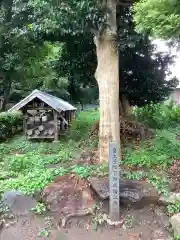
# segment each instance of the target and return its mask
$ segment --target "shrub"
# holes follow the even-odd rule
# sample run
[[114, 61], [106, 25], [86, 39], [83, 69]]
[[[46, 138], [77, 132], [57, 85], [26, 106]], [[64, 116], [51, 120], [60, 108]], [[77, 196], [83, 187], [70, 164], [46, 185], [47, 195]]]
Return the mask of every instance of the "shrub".
[[5, 140], [9, 137], [15, 134], [21, 130], [22, 130], [23, 119], [23, 115], [19, 112], [1, 112], [0, 115], [0, 141]]
[[172, 102], [171, 102], [168, 104], [163, 103], [153, 104], [153, 103], [140, 108], [135, 108], [134, 110], [136, 117], [137, 115], [138, 120], [143, 122], [150, 127], [155, 128], [161, 129], [170, 127], [171, 126], [177, 125], [177, 123], [180, 123], [180, 106]]
[[152, 141], [142, 143], [141, 147], [139, 149], [135, 150], [131, 148], [127, 148], [126, 150], [126, 154], [124, 158], [124, 163], [130, 166], [134, 166], [145, 167], [149, 168], [157, 166], [158, 167], [162, 167], [166, 168], [172, 164], [173, 158], [178, 159], [179, 159], [180, 153], [180, 142], [176, 140], [176, 134], [179, 130], [179, 128], [171, 130], [172, 129], [164, 130], [166, 129], [161, 130], [157, 130], [155, 139], [151, 140]]

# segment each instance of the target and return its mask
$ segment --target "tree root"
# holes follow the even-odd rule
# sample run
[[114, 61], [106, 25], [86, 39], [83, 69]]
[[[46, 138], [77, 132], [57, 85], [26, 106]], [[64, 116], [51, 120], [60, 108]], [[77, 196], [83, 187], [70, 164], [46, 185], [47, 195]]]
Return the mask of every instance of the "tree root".
[[62, 218], [58, 225], [58, 228], [65, 228], [67, 223], [68, 222], [70, 218], [75, 217], [83, 217], [88, 215], [93, 214], [93, 210], [91, 209], [83, 209], [85, 210], [81, 210], [74, 213], [67, 214], [67, 215], [62, 217]]

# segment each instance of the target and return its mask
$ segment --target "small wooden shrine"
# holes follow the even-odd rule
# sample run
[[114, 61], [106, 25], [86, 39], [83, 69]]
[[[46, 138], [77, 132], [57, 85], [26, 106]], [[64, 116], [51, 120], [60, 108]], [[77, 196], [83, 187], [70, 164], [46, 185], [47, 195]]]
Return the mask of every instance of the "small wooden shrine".
[[22, 110], [24, 117], [24, 133], [28, 139], [53, 139], [57, 141], [60, 135], [65, 134], [66, 129], [67, 129], [69, 124], [73, 119], [76, 108], [69, 103], [61, 99], [44, 92], [38, 90], [34, 90], [31, 94], [18, 103], [10, 109], [8, 110], [9, 112]]

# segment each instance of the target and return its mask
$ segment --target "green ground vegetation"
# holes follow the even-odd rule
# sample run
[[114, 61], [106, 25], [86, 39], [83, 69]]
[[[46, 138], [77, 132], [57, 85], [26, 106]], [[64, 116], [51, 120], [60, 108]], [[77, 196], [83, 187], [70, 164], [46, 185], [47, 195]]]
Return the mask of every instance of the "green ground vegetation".
[[78, 151], [79, 152], [82, 146], [86, 145], [90, 147], [94, 147], [97, 141], [92, 140], [88, 136], [88, 130], [95, 120], [99, 119], [98, 111], [85, 111], [87, 112], [82, 112], [72, 124], [71, 130], [66, 138], [59, 140], [61, 141], [56, 143], [44, 142], [34, 142], [28, 141], [22, 136], [18, 136], [1, 144], [0, 145], [0, 191], [3, 192], [10, 189], [18, 189], [27, 194], [32, 194], [37, 191], [42, 189], [44, 187], [57, 176], [61, 176], [67, 173], [72, 172], [76, 173], [82, 177], [87, 177], [90, 172], [91, 166], [87, 167], [81, 167], [74, 165], [72, 161]]
[[[80, 113], [72, 123], [71, 129], [66, 137], [61, 138], [60, 142], [33, 142], [25, 140], [23, 136], [17, 136], [5, 142], [0, 144], [0, 193], [4, 192], [5, 190], [18, 189], [27, 194], [32, 194], [42, 189], [57, 176], [61, 176], [67, 173], [77, 173], [81, 178], [86, 178], [90, 175], [96, 175], [103, 176], [108, 174], [108, 166], [106, 163], [101, 165], [77, 165], [73, 160], [77, 154], [87, 148], [97, 148], [98, 136], [90, 136], [89, 134], [92, 124], [99, 119], [99, 114], [98, 110], [88, 110]], [[156, 126], [153, 126], [155, 134], [154, 138], [145, 141], [135, 148], [132, 145], [124, 146], [125, 152], [123, 157], [122, 166], [126, 166], [126, 170], [122, 168], [122, 175], [127, 178], [140, 180], [145, 178], [156, 186], [157, 190], [165, 193], [168, 181], [166, 174], [166, 170], [172, 163], [174, 159], [180, 159], [180, 141], [177, 140], [178, 133], [180, 132], [180, 127], [177, 120], [176, 125], [173, 117], [173, 124], [169, 124], [169, 129], [164, 126], [157, 129], [158, 121]], [[150, 119], [147, 108], [135, 110], [136, 116], [142, 121]], [[163, 103], [162, 105], [152, 105], [149, 107], [149, 111], [155, 111], [152, 108], [156, 109], [161, 107], [164, 109], [166, 108]], [[179, 107], [175, 106], [171, 110], [171, 115], [174, 116], [172, 111], [179, 112]], [[164, 111], [161, 117], [158, 110], [158, 118], [162, 122]], [[136, 171], [131, 170], [132, 167], [137, 167]], [[171, 123], [172, 121], [169, 116], [169, 123]], [[178, 119], [178, 114], [175, 115]]]

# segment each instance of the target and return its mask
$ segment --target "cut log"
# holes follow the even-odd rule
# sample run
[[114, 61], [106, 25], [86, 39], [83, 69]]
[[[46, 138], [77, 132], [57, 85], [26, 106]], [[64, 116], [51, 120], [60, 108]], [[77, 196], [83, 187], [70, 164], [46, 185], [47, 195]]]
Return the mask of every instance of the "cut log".
[[40, 117], [39, 116], [35, 116], [34, 119], [35, 122], [40, 122]]
[[28, 129], [30, 130], [27, 130], [27, 135], [30, 136], [33, 134], [33, 130], [32, 129]]
[[48, 118], [47, 116], [42, 116], [42, 121], [45, 122], [49, 119]]
[[54, 120], [51, 120], [47, 122], [49, 124], [47, 125], [54, 126], [55, 123]]
[[48, 134], [48, 130], [45, 130], [43, 133], [44, 136], [47, 136]]
[[43, 125], [40, 125], [38, 128], [41, 133], [45, 128]]
[[54, 133], [54, 128], [50, 128], [48, 131], [49, 136], [50, 135], [53, 135]]
[[32, 124], [34, 122], [34, 118], [32, 117], [28, 117], [27, 122], [27, 124]]
[[38, 135], [36, 136], [40, 135], [40, 132], [37, 128], [35, 131], [35, 135]]

